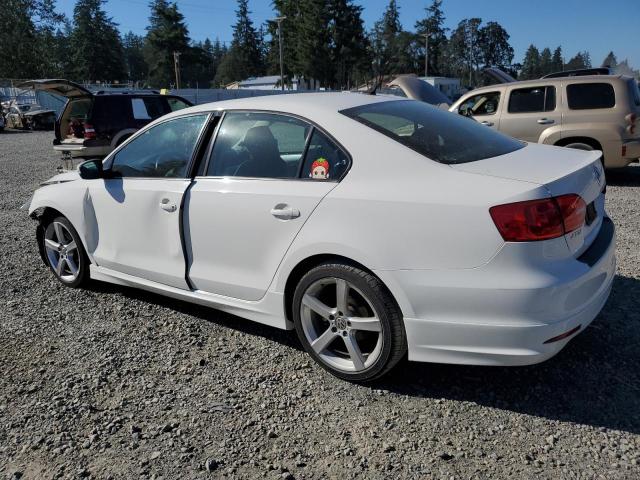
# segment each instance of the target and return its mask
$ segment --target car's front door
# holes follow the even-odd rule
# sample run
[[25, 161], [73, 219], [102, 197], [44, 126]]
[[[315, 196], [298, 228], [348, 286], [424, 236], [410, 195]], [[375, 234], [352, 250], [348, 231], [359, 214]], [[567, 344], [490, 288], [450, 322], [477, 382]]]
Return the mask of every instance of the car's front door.
[[179, 288], [188, 288], [185, 278], [185, 259], [181, 239], [181, 228], [180, 215], [183, 196], [190, 183], [188, 170], [198, 142], [208, 118], [208, 114], [198, 114], [171, 119], [156, 125], [140, 134], [113, 154], [105, 163], [106, 178], [90, 181], [87, 196], [87, 224], [92, 231], [87, 232], [89, 250], [98, 266]]
[[348, 167], [348, 158], [337, 145], [319, 130], [296, 118], [279, 114], [252, 112], [227, 112], [221, 123], [206, 169], [196, 178], [185, 199], [185, 232], [189, 261], [189, 279], [195, 289], [244, 300], [258, 300], [264, 296], [284, 255], [302, 226], [324, 196], [332, 190]]
[[515, 138], [531, 142], [538, 142], [544, 131], [555, 126], [560, 126], [562, 122], [562, 116], [559, 109], [556, 109], [556, 88], [550, 84], [530, 87], [521, 88], [507, 87], [508, 98], [502, 112], [500, 127], [500, 131]]
[[458, 113], [462, 115], [473, 117], [478, 122], [495, 130], [500, 129], [500, 102], [504, 92], [504, 87], [500, 87], [493, 91], [480, 93], [469, 97], [460, 104], [458, 108]]

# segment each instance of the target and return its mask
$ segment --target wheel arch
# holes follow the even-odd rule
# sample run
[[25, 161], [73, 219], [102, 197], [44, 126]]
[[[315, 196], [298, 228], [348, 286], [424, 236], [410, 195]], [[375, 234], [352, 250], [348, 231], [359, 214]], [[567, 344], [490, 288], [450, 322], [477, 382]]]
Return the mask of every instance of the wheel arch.
[[34, 210], [30, 215], [30, 216], [38, 221], [38, 224], [36, 228], [36, 237], [39, 253], [46, 266], [47, 262], [46, 254], [44, 250], [43, 242], [45, 226], [48, 222], [59, 216], [67, 218], [62, 212], [52, 207], [41, 207]]
[[297, 263], [290, 271], [285, 282], [283, 299], [285, 316], [288, 323], [293, 322], [292, 301], [296, 287], [300, 279], [309, 271], [319, 265], [330, 262], [343, 263], [363, 270], [379, 279], [382, 284], [388, 291], [398, 306], [401, 312], [403, 317], [411, 313], [412, 309], [405, 295], [398, 289], [396, 284], [388, 277], [372, 270], [361, 263], [346, 256], [337, 254], [325, 254], [315, 254], [305, 258]]
[[584, 136], [569, 136], [559, 140], [554, 143], [555, 146], [565, 146], [572, 143], [583, 143], [591, 146], [596, 150], [603, 151], [603, 147], [599, 141], [592, 137]]

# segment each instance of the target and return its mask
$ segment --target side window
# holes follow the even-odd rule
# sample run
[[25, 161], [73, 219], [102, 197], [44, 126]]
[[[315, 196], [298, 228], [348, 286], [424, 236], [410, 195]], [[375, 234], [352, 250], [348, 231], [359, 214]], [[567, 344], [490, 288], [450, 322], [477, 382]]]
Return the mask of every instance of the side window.
[[228, 112], [225, 116], [219, 130], [209, 161], [207, 176], [232, 176], [262, 178], [297, 178], [310, 126], [295, 118], [283, 115], [254, 112]]
[[112, 175], [116, 177], [143, 177], [184, 178], [200, 133], [208, 115], [203, 114], [173, 119], [159, 124], [147, 130], [138, 136], [116, 153], [112, 162], [111, 169]]
[[496, 113], [499, 105], [500, 97], [500, 92], [489, 92], [476, 95], [471, 97], [461, 104], [457, 112], [462, 115], [472, 116], [481, 115], [492, 115]]
[[152, 120], [169, 113], [168, 107], [164, 102], [162, 98], [156, 97], [142, 97], [131, 99], [133, 114], [134, 119], [141, 120]]
[[335, 180], [340, 178], [346, 170], [349, 162], [347, 157], [342, 150], [338, 147], [325, 135], [317, 129], [314, 129], [305, 159], [305, 163], [302, 172], [302, 178], [310, 178], [316, 180]]
[[612, 85], [608, 83], [578, 83], [567, 85], [567, 95], [569, 108], [573, 110], [592, 109], [598, 109], [611, 108], [615, 106], [615, 93]]
[[167, 97], [167, 101], [170, 109], [170, 111], [175, 111], [180, 110], [186, 108], [188, 108], [190, 105], [178, 98], [172, 97]]
[[512, 90], [509, 99], [508, 109], [509, 113], [543, 112], [555, 110], [555, 87], [550, 86], [548, 87], [537, 87], [517, 89]]

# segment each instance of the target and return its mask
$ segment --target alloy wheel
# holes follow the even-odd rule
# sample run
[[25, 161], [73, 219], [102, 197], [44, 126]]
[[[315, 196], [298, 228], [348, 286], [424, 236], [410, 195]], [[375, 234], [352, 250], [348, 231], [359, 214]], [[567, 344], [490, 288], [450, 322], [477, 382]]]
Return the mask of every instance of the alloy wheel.
[[47, 257], [52, 269], [58, 278], [66, 283], [72, 283], [77, 279], [80, 272], [80, 265], [81, 259], [79, 249], [71, 233], [65, 225], [57, 221], [53, 221], [47, 226], [44, 236], [44, 245]]
[[358, 289], [345, 279], [333, 277], [318, 280], [309, 286], [303, 295], [300, 310], [301, 323], [306, 339], [321, 361], [331, 367], [344, 372], [357, 372], [365, 370], [374, 364], [381, 355], [383, 344], [382, 323], [370, 300]]

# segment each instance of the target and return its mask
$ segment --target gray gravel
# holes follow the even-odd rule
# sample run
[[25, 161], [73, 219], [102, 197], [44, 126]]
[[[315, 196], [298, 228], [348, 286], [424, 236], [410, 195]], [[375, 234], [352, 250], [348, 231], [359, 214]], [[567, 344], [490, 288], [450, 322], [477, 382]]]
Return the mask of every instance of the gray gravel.
[[311, 363], [291, 333], [268, 328], [223, 313], [127, 288], [95, 283], [87, 290], [71, 290], [59, 284], [40, 261], [34, 241], [34, 224], [19, 207], [40, 182], [55, 173], [56, 158], [51, 149], [51, 132], [9, 133], [0, 134], [0, 209], [2, 236], [0, 259], [0, 478], [357, 478], [640, 478], [640, 238], [640, 166], [609, 176], [608, 209], [618, 227], [619, 274], [610, 300], [596, 322], [556, 357], [541, 365], [523, 368], [487, 368], [404, 363], [386, 379], [370, 388], [339, 381]]

